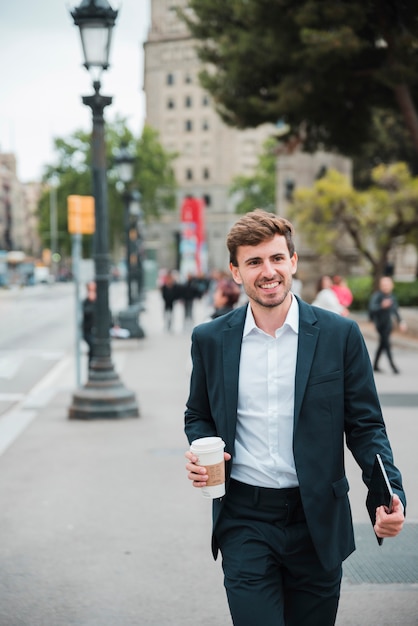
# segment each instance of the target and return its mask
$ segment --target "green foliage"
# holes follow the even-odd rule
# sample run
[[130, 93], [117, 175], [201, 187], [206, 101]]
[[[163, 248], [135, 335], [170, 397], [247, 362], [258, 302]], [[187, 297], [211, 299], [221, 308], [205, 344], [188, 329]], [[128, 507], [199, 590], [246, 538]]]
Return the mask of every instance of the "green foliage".
[[369, 299], [373, 291], [373, 280], [371, 276], [364, 276], [360, 277], [347, 277], [347, 283], [353, 294], [353, 301], [350, 306], [350, 310], [355, 311], [367, 311]]
[[[254, 127], [262, 123], [281, 120], [289, 125], [292, 133], [301, 136], [306, 150], [322, 148], [335, 149], [347, 155], [360, 154], [362, 145], [373, 140], [375, 110], [402, 114], [404, 123], [412, 135], [411, 126], [417, 123], [412, 101], [418, 94], [418, 4], [410, 2], [366, 2], [359, 0], [336, 2], [332, 0], [282, 0], [275, 2], [259, 0], [188, 0], [186, 11], [178, 11], [198, 42], [198, 54], [205, 66], [200, 76], [203, 87], [211, 93], [220, 114], [226, 122], [239, 128]], [[408, 100], [412, 105], [412, 115], [406, 112]]]
[[362, 144], [361, 152], [353, 160], [353, 184], [358, 189], [367, 189], [372, 183], [371, 173], [373, 168], [380, 164], [399, 162], [407, 162], [414, 176], [418, 174], [418, 164], [413, 144], [399, 113], [390, 110], [374, 109], [369, 139]]
[[[175, 208], [175, 194], [176, 184], [171, 164], [175, 156], [164, 151], [158, 139], [158, 133], [149, 127], [144, 127], [141, 137], [135, 138], [127, 126], [125, 118], [117, 117], [113, 123], [106, 124], [106, 149], [108, 192], [108, 205], [110, 248], [116, 250], [124, 240], [123, 207], [123, 200], [115, 167], [115, 155], [123, 142], [129, 147], [136, 159], [134, 177], [131, 188], [137, 188], [142, 194], [142, 209], [146, 220], [152, 216], [158, 216], [164, 210], [171, 210]], [[44, 247], [50, 247], [50, 219], [51, 185], [56, 186], [58, 231], [58, 245], [61, 255], [69, 255], [71, 251], [71, 242], [67, 224], [67, 199], [69, 195], [93, 195], [91, 167], [91, 135], [81, 131], [76, 131], [69, 137], [55, 139], [56, 164], [46, 166], [43, 178], [45, 189], [38, 207], [40, 237]], [[83, 241], [85, 253], [91, 253], [92, 244], [90, 236], [84, 236]]]
[[289, 209], [289, 215], [300, 227], [309, 246], [320, 254], [333, 254], [337, 256], [342, 252], [340, 242], [342, 235], [349, 235], [355, 247], [363, 258], [370, 266], [370, 272], [375, 281], [383, 274], [391, 249], [403, 242], [410, 241], [418, 242], [418, 177], [412, 177], [407, 166], [403, 162], [388, 166], [380, 165], [371, 172], [374, 185], [366, 191], [359, 192], [352, 187], [347, 178], [338, 172], [331, 170], [310, 189], [300, 189], [295, 192], [293, 205]]
[[229, 191], [230, 196], [235, 195], [240, 198], [237, 204], [236, 209], [238, 213], [246, 213], [253, 210], [258, 207], [274, 211], [275, 203], [276, 167], [276, 152], [277, 142], [273, 139], [268, 139], [264, 144], [254, 175], [250, 176], [241, 175], [234, 178]]

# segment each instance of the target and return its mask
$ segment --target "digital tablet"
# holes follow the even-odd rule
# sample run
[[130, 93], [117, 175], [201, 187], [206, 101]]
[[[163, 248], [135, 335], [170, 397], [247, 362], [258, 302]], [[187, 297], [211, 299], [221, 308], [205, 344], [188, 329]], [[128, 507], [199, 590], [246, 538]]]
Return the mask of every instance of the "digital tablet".
[[[376, 521], [376, 510], [378, 507], [383, 505], [387, 507], [389, 514], [392, 510], [393, 492], [385, 469], [381, 458], [379, 454], [376, 454], [375, 460], [370, 483], [366, 503], [367, 508], [373, 528]], [[383, 542], [383, 538], [378, 537], [375, 535], [380, 546]]]

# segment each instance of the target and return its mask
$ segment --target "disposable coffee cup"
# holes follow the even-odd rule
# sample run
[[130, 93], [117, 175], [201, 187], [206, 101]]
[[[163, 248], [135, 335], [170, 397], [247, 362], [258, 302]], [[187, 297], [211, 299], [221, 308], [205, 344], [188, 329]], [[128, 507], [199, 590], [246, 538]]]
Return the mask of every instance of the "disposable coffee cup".
[[202, 495], [207, 498], [218, 498], [225, 495], [225, 467], [224, 454], [225, 442], [219, 437], [205, 437], [192, 441], [190, 448], [191, 452], [198, 457], [197, 465], [206, 467], [208, 478], [207, 485], [201, 488]]

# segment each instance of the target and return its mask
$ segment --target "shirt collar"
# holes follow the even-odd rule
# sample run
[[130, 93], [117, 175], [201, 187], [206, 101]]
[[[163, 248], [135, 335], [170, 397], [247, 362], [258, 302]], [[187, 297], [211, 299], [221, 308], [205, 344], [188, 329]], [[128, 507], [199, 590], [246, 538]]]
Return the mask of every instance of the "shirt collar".
[[[287, 326], [291, 329], [297, 334], [299, 330], [299, 307], [297, 299], [291, 294], [292, 299], [291, 304], [284, 323], [282, 328]], [[243, 337], [247, 336], [249, 334], [254, 330], [260, 330], [257, 326], [255, 322], [250, 303], [248, 303], [247, 308], [246, 317], [244, 326]]]

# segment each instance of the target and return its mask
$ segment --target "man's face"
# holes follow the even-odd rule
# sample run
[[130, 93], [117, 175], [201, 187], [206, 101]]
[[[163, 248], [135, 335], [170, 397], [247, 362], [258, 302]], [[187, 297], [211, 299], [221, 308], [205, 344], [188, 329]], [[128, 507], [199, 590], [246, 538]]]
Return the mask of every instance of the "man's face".
[[380, 290], [385, 294], [389, 294], [392, 292], [393, 288], [393, 282], [391, 278], [389, 277], [382, 277], [380, 281]]
[[255, 246], [240, 246], [237, 251], [237, 266], [229, 265], [235, 281], [243, 286], [246, 293], [250, 300], [263, 307], [272, 308], [281, 305], [291, 289], [293, 275], [297, 269], [297, 253], [290, 257], [286, 242], [285, 237], [280, 235], [276, 235], [272, 238]]

